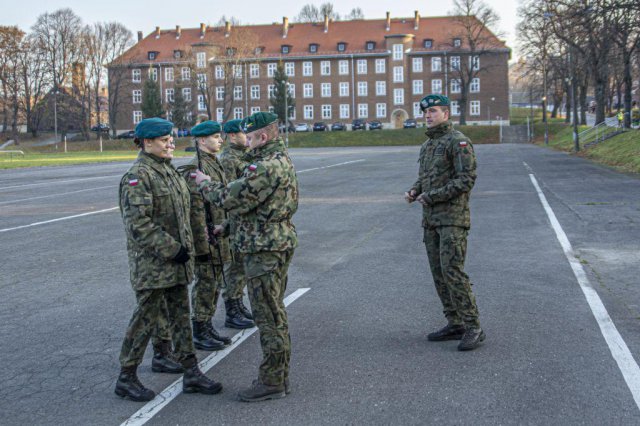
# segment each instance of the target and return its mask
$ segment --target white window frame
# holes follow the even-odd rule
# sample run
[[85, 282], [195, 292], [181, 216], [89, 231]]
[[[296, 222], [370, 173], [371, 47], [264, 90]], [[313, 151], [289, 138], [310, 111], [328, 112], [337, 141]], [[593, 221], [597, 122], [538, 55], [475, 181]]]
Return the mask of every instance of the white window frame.
[[184, 81], [190, 81], [191, 77], [191, 69], [188, 67], [182, 67], [181, 70], [181, 80]]
[[291, 98], [295, 98], [296, 96], [296, 89], [295, 91], [296, 85], [293, 83], [289, 83], [289, 87], [288, 91]]
[[469, 65], [472, 70], [477, 71], [480, 69], [480, 56], [478, 55], [473, 55], [469, 57]]
[[252, 85], [250, 89], [250, 96], [252, 100], [256, 100], [260, 99], [260, 86], [258, 85]]
[[340, 60], [338, 64], [339, 66], [339, 75], [348, 75], [349, 73], [349, 61], [347, 60]]
[[132, 82], [137, 83], [141, 82], [141, 69], [132, 69]]
[[310, 61], [304, 61], [302, 65], [302, 72], [303, 76], [312, 76], [313, 74], [313, 63]]
[[221, 65], [216, 65], [215, 68], [215, 79], [221, 80], [225, 78], [225, 76], [224, 67]]
[[460, 65], [461, 63], [460, 56], [451, 56], [450, 59], [450, 70], [452, 71], [456, 71], [460, 70]]
[[132, 103], [135, 104], [141, 104], [142, 102], [142, 90], [133, 90], [132, 93]]
[[412, 84], [413, 94], [415, 95], [419, 95], [424, 93], [423, 84], [423, 80], [417, 79], [419, 80], [413, 80]]
[[260, 74], [260, 68], [259, 64], [250, 64], [250, 78], [259, 78]]
[[348, 119], [350, 116], [350, 105], [348, 104], [340, 104], [339, 109], [339, 118], [342, 119]]
[[460, 79], [454, 78], [455, 79], [451, 79], [450, 93], [461, 93], [461, 83]]
[[173, 88], [169, 88], [165, 89], [165, 102], [169, 103], [174, 101], [175, 97], [175, 92]]
[[368, 118], [368, 104], [366, 103], [360, 103], [362, 104], [358, 104], [358, 118]]
[[460, 114], [460, 110], [459, 101], [450, 101], [450, 105], [451, 115], [454, 116], [459, 116]]
[[192, 93], [191, 88], [182, 88], [182, 96], [185, 102], [191, 102], [192, 100]]
[[397, 82], [399, 83], [404, 82], [404, 70], [402, 66], [394, 66], [393, 69], [393, 82]]
[[321, 61], [320, 65], [321, 71], [321, 75], [326, 76], [332, 75], [331, 74], [331, 62], [329, 61]]
[[404, 45], [402, 44], [394, 44], [392, 47], [392, 57], [394, 61], [402, 60], [403, 59], [404, 49]]
[[423, 116], [423, 113], [420, 107], [420, 102], [413, 102], [413, 114], [414, 118], [418, 118]]
[[272, 99], [274, 96], [275, 89], [275, 85], [274, 84], [270, 84], [267, 86], [268, 98], [268, 99]]
[[386, 103], [377, 103], [376, 106], [376, 117], [379, 118], [385, 118], [387, 115], [387, 110]]
[[155, 81], [159, 80], [158, 79], [158, 69], [154, 67], [150, 68], [149, 68], [148, 72], [149, 78]]
[[218, 107], [220, 108], [216, 108], [216, 121], [221, 122], [224, 120], [224, 108]]
[[363, 82], [361, 81], [357, 83], [357, 96], [368, 96], [368, 85], [366, 81]]
[[469, 88], [470, 93], [479, 93], [480, 91], [480, 78], [478, 77], [476, 77], [471, 80], [471, 82]]
[[311, 83], [304, 83], [303, 86], [303, 97], [306, 98], [313, 98], [313, 84]]
[[225, 94], [225, 90], [224, 86], [217, 86], [215, 90], [215, 99], [218, 101], [223, 101], [224, 99]]
[[206, 111], [206, 105], [204, 95], [198, 95], [198, 110], [201, 111]]
[[295, 76], [295, 63], [293, 62], [286, 62], [285, 64], [284, 62], [284, 67], [285, 75], [291, 77]]
[[201, 73], [197, 74], [197, 80], [199, 85], [206, 85], [207, 83], [207, 74], [205, 73]]
[[331, 104], [323, 104], [321, 107], [321, 118], [330, 120], [332, 115], [332, 108]]
[[258, 106], [252, 106], [250, 109], [250, 113], [251, 115], [261, 111], [260, 107]]
[[243, 98], [243, 86], [239, 85], [240, 86], [234, 86], [233, 93], [233, 99], [236, 100], [242, 100]]
[[442, 57], [437, 56], [439, 57], [432, 57], [431, 60], [431, 72], [441, 72], [442, 70]]
[[342, 97], [348, 97], [349, 95], [349, 83], [347, 82], [340, 82], [339, 85], [339, 96]]
[[272, 78], [274, 77], [276, 69], [277, 69], [277, 63], [268, 63], [267, 66], [267, 77]]
[[171, 67], [166, 67], [165, 70], [165, 81], [169, 82], [170, 81], [174, 81], [174, 69]]
[[321, 83], [321, 97], [331, 97], [331, 83]]
[[199, 68], [205, 68], [206, 66], [206, 52], [197, 52], [196, 57], [196, 67]]
[[415, 57], [417, 58], [412, 58], [412, 68], [413, 72], [423, 72], [423, 58], [421, 57]]
[[357, 74], [362, 75], [366, 75], [367, 73], [367, 60], [365, 59], [358, 59], [357, 62]]
[[305, 120], [313, 120], [314, 110], [313, 112], [314, 108], [313, 105], [304, 105], [303, 110], [303, 116]]
[[142, 121], [142, 111], [133, 111], [133, 123], [134, 125], [140, 123], [138, 122]]
[[470, 101], [470, 108], [469, 112], [470, 116], [480, 116], [480, 111], [481, 105], [479, 100], [472, 100], [474, 101]]
[[386, 81], [376, 81], [376, 96], [386, 96]]
[[404, 103], [404, 89], [402, 88], [395, 88], [394, 91], [394, 105], [403, 105]]
[[384, 74], [386, 71], [386, 64], [385, 59], [376, 59], [375, 62], [375, 73], [378, 74]]
[[234, 119], [240, 119], [244, 118], [244, 114], [243, 109], [242, 107], [234, 107], [233, 113]]
[[232, 75], [234, 79], [241, 78], [242, 78], [243, 66], [239, 64], [233, 64], [232, 67]]
[[441, 94], [442, 92], [442, 80], [440, 79], [433, 79], [431, 82], [431, 93], [434, 94]]

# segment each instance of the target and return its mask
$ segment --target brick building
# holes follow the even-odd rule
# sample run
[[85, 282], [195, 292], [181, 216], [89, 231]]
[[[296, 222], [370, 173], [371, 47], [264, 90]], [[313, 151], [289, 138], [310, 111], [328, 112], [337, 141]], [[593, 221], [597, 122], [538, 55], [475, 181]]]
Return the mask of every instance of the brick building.
[[454, 122], [459, 113], [460, 87], [456, 69], [470, 61], [481, 70], [471, 83], [466, 115], [468, 124], [496, 122], [498, 117], [506, 122], [509, 114], [508, 62], [510, 50], [487, 29], [483, 29], [491, 45], [471, 56], [463, 39], [453, 33], [455, 17], [421, 17], [417, 11], [413, 18], [390, 18], [374, 20], [331, 21], [327, 19], [322, 23], [289, 23], [285, 17], [281, 24], [211, 27], [201, 24], [200, 28], [163, 30], [159, 29], [143, 38], [138, 32], [138, 43], [108, 67], [110, 76], [123, 75], [120, 105], [115, 124], [119, 130], [131, 129], [143, 117], [140, 110], [144, 78], [155, 78], [160, 84], [163, 101], [168, 104], [179, 90], [192, 107], [192, 116], [209, 114], [217, 121], [242, 117], [257, 111], [270, 109], [269, 94], [273, 89], [273, 74], [278, 64], [282, 63], [291, 83], [290, 89], [296, 105], [291, 121], [312, 123], [317, 121], [350, 123], [352, 119], [379, 120], [387, 127], [401, 127], [405, 119], [422, 117], [417, 102], [428, 93], [442, 93], [451, 97]]

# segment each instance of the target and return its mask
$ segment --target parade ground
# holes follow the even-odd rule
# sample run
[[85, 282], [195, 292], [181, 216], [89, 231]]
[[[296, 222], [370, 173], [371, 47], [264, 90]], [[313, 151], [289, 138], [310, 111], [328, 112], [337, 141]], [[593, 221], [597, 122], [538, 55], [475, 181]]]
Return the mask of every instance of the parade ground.
[[460, 425], [640, 424], [640, 285], [640, 181], [637, 175], [626, 175], [577, 157], [527, 144], [477, 145], [478, 178], [471, 195], [472, 219], [466, 269], [473, 283], [486, 342], [473, 352], [458, 352], [456, 341], [428, 342], [426, 336], [446, 323], [430, 276], [421, 225], [421, 206], [404, 202], [403, 194], [416, 179], [419, 146], [298, 149], [290, 150], [300, 181], [300, 207], [294, 218], [300, 242], [291, 266], [287, 299], [292, 345], [291, 394], [283, 399], [251, 404], [239, 402], [235, 394], [255, 380], [261, 353], [256, 329], [241, 332], [223, 327], [224, 309], [221, 305], [215, 319], [217, 329], [235, 340], [229, 348], [217, 353], [198, 352], [204, 371], [225, 386], [218, 396], [181, 394], [179, 376], [151, 373], [151, 347], [138, 373], [142, 382], [160, 395], [148, 404], [119, 399], [112, 391], [119, 371], [118, 354], [136, 300], [130, 286], [124, 231], [117, 204], [119, 180], [130, 162], [0, 170], [0, 409], [2, 425], [70, 425], [245, 425], [429, 424]]

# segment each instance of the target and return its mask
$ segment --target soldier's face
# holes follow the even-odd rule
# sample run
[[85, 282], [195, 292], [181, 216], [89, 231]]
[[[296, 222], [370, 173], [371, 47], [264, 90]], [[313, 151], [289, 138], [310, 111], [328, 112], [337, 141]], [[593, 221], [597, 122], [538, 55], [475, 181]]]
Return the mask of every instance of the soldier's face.
[[268, 137], [266, 133], [259, 131], [251, 132], [246, 135], [247, 142], [246, 144], [250, 149], [254, 149], [263, 145], [267, 142]]
[[209, 152], [215, 153], [219, 151], [221, 147], [222, 142], [221, 133], [215, 133], [217, 134], [210, 135], [202, 139], [202, 146]]
[[245, 134], [241, 132], [237, 133], [229, 133], [230, 141], [233, 143], [239, 146], [246, 146], [247, 138]]
[[427, 128], [431, 128], [445, 122], [449, 119], [449, 110], [444, 110], [438, 106], [433, 106], [428, 108], [425, 112], [425, 116]]
[[144, 139], [144, 146], [145, 152], [156, 156], [162, 158], [168, 159], [172, 159], [175, 148], [173, 137], [170, 135], [167, 135], [152, 139]]

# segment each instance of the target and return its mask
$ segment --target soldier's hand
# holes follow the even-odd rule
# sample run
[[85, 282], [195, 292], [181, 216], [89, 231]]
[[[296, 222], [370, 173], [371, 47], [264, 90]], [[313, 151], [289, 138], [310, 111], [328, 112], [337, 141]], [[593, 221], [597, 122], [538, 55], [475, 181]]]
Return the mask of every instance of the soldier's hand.
[[404, 197], [407, 202], [407, 203], [411, 203], [415, 201], [416, 199], [416, 192], [413, 188], [411, 191], [405, 192]]
[[204, 181], [209, 181], [211, 180], [210, 176], [209, 176], [205, 174], [199, 170], [196, 170], [196, 174], [195, 181], [197, 185]]
[[217, 236], [218, 235], [222, 234], [224, 230], [224, 227], [221, 225], [216, 225], [213, 230], [213, 234]]
[[189, 261], [190, 257], [187, 250], [184, 246], [181, 246], [179, 251], [175, 257], [174, 256], [173, 260], [178, 263], [183, 264]]
[[433, 202], [426, 192], [424, 192], [417, 196], [417, 201], [424, 206], [426, 206], [432, 204], [433, 204]]

